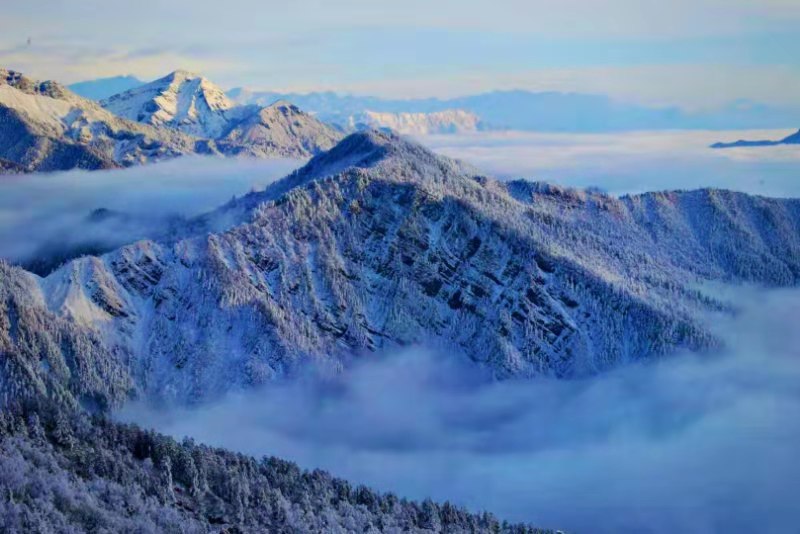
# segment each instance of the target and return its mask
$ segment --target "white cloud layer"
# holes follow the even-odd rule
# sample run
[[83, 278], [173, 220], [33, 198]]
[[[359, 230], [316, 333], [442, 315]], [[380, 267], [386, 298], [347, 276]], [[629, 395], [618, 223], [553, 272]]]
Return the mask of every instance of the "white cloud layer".
[[421, 350], [372, 357], [338, 378], [315, 378], [230, 397], [218, 403], [193, 410], [155, 411], [132, 406], [121, 415], [182, 438], [186, 434], [199, 440], [256, 455], [276, 455], [295, 460], [306, 468], [320, 467], [351, 480], [416, 498], [448, 499], [476, 509], [490, 509], [506, 519], [529, 521], [574, 532], [647, 533], [788, 532], [796, 525], [796, 497], [800, 489], [800, 465], [796, 461], [796, 445], [800, 439], [800, 334], [794, 321], [800, 311], [800, 291], [764, 291], [739, 289], [726, 294], [741, 310], [736, 317], [712, 317], [714, 329], [727, 341], [728, 349], [716, 355], [679, 355], [646, 365], [635, 365], [591, 379], [490, 382], [459, 360]]
[[774, 197], [800, 197], [800, 150], [794, 145], [713, 150], [708, 145], [718, 141], [780, 139], [793, 132], [789, 130], [745, 131], [671, 131], [604, 134], [559, 134], [524, 132], [481, 132], [473, 134], [428, 136], [418, 139], [440, 153], [465, 160], [490, 174], [506, 178], [521, 178], [546, 181], [577, 187], [595, 186], [614, 194], [638, 193], [649, 191], [715, 187]]
[[[287, 174], [303, 162], [297, 160], [281, 159], [268, 160], [203, 157], [185, 157], [166, 162], [120, 170], [104, 171], [72, 171], [47, 174], [4, 176], [0, 180], [0, 258], [21, 261], [31, 260], [33, 255], [46, 256], [53, 245], [79, 247], [83, 244], [97, 244], [104, 248], [123, 244], [147, 237], [164, 230], [165, 218], [172, 216], [192, 216], [214, 209], [229, 200], [231, 196], [245, 194], [252, 188], [260, 188]], [[133, 217], [115, 219], [106, 224], [89, 224], [87, 219], [91, 212], [101, 208], [117, 211]]]

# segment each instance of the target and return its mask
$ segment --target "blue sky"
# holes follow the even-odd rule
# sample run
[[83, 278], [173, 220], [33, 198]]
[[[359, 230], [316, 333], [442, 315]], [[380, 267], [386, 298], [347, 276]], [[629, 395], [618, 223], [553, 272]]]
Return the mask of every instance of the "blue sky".
[[53, 78], [68, 82], [127, 73], [149, 80], [180, 67], [201, 72], [225, 87], [241, 86], [288, 91], [333, 90], [396, 97], [453, 96], [495, 89], [525, 89], [604, 93], [627, 100], [702, 108], [741, 98], [781, 104], [795, 103], [800, 90], [800, 0], [673, 0], [669, 2], [646, 0], [474, 0], [336, 1], [302, 0], [291, 2], [232, 0], [212, 2], [139, 0], [135, 2], [107, 1], [5, 0], [0, 8], [0, 65], [21, 70], [39, 78]]

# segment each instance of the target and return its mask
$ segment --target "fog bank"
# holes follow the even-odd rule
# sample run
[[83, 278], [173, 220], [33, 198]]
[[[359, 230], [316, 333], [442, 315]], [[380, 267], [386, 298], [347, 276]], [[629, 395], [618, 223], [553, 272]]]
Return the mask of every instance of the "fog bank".
[[614, 134], [561, 134], [526, 132], [481, 132], [470, 134], [424, 136], [417, 139], [440, 153], [465, 160], [486, 172], [504, 178], [522, 178], [546, 181], [577, 187], [597, 186], [613, 194], [639, 193], [649, 191], [716, 187], [775, 197], [800, 197], [800, 145], [734, 148], [721, 150], [710, 149], [709, 145], [718, 141], [729, 142], [741, 139], [781, 139], [794, 132], [790, 130], [750, 130], [746, 131], [679, 131], [633, 132]]
[[[235, 195], [241, 195], [254, 188], [261, 188], [301, 165], [302, 161], [287, 159], [247, 159], [204, 157], [183, 157], [165, 162], [110, 171], [73, 171], [0, 177], [0, 258], [18, 262], [60, 253], [64, 249], [112, 248], [165, 231], [174, 218], [192, 216], [216, 208]], [[97, 209], [109, 210], [98, 216], [90, 216]]]
[[800, 437], [800, 331], [795, 327], [800, 308], [800, 291], [749, 291], [728, 293], [740, 311], [735, 317], [711, 317], [712, 328], [727, 341], [728, 349], [716, 355], [679, 355], [646, 365], [635, 365], [588, 380], [489, 381], [460, 358], [419, 349], [373, 356], [338, 377], [319, 376], [228, 397], [218, 403], [193, 410], [154, 410], [132, 405], [121, 416], [178, 437], [191, 436], [203, 442], [257, 455], [274, 455], [297, 461], [304, 468], [322, 467], [338, 476], [410, 497], [449, 500], [477, 509], [488, 509], [508, 520], [521, 520], [574, 532], [645, 533], [787, 532], [796, 527], [796, 498], [800, 491], [800, 467], [795, 456]]

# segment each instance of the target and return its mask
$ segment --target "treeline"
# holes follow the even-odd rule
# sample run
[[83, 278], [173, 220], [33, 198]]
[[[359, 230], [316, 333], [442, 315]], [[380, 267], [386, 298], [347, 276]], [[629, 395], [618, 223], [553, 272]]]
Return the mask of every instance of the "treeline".
[[11, 407], [0, 412], [0, 516], [5, 532], [133, 532], [137, 533], [252, 532], [385, 532], [500, 533], [527, 534], [548, 532], [537, 528], [502, 522], [489, 513], [474, 514], [449, 503], [415, 502], [348, 483], [321, 470], [305, 471], [290, 462], [266, 457], [260, 460], [185, 440], [181, 442], [154, 432], [65, 409], [43, 402]]

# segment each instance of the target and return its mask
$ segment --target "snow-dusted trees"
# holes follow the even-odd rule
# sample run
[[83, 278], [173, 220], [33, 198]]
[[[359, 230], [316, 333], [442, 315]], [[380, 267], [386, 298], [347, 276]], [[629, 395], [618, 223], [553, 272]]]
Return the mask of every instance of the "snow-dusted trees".
[[524, 525], [508, 525], [487, 514], [476, 515], [449, 503], [411, 502], [389, 494], [380, 494], [362, 486], [355, 487], [322, 471], [302, 471], [294, 464], [274, 458], [257, 459], [204, 446], [187, 439], [181, 443], [159, 434], [62, 409], [50, 403], [37, 401], [23, 406], [12, 406], [0, 413], [0, 519], [6, 532], [70, 531], [139, 532], [305, 532], [430, 532], [455, 533], [500, 532], [525, 534], [543, 531]]

